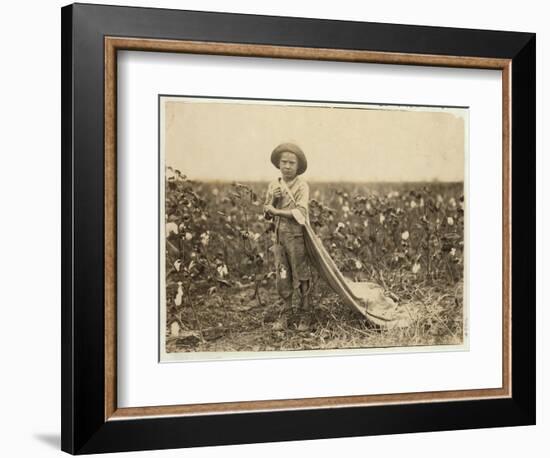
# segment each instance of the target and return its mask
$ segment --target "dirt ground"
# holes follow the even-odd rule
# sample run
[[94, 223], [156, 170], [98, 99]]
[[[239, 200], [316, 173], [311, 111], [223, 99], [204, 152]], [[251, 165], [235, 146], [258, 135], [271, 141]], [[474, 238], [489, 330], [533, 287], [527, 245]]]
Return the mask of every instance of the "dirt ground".
[[178, 333], [172, 337], [170, 323], [167, 327], [167, 352], [202, 352], [275, 351], [358, 348], [375, 348], [403, 346], [450, 345], [462, 343], [462, 314], [452, 322], [446, 322], [444, 311], [455, 310], [462, 306], [455, 296], [424, 288], [425, 295], [415, 299], [423, 299], [427, 304], [416, 302], [416, 308], [420, 313], [409, 327], [404, 329], [383, 330], [373, 327], [357, 312], [344, 305], [336, 294], [320, 281], [315, 283], [312, 294], [313, 318], [309, 331], [299, 331], [298, 326], [302, 313], [295, 297], [293, 310], [288, 315], [288, 327], [282, 330], [274, 330], [274, 324], [283, 312], [283, 306], [274, 287], [260, 288], [260, 301], [254, 295], [254, 285], [242, 288], [225, 287], [214, 294], [195, 295], [194, 306], [183, 306], [176, 312]]

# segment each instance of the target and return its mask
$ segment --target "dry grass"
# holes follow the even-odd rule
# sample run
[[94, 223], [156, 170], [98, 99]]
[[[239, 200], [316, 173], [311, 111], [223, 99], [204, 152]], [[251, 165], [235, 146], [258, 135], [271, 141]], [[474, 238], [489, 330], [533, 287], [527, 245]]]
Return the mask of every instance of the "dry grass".
[[373, 327], [360, 315], [343, 304], [338, 297], [319, 281], [312, 296], [314, 307], [313, 321], [309, 331], [301, 332], [297, 329], [302, 313], [296, 306], [288, 315], [288, 327], [279, 331], [273, 329], [273, 325], [282, 313], [283, 307], [276, 295], [274, 287], [263, 288], [261, 292], [263, 306], [253, 296], [253, 289], [225, 289], [221, 295], [213, 296], [206, 295], [198, 296], [194, 311], [184, 307], [178, 314], [179, 322], [183, 328], [178, 337], [171, 338], [167, 328], [167, 352], [215, 352], [264, 351], [401, 347], [462, 344], [463, 338], [463, 312], [461, 287], [447, 292], [434, 285], [418, 284], [406, 290], [395, 289], [401, 307], [405, 307], [413, 316], [412, 324], [406, 328], [386, 330]]

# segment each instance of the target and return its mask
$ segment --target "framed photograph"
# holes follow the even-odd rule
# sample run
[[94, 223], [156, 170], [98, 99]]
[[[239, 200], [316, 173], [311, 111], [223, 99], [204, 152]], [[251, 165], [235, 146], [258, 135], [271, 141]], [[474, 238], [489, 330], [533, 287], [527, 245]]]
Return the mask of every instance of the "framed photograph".
[[525, 33], [76, 4], [62, 8], [62, 450], [77, 454], [535, 424], [535, 34]]
[[[465, 246], [465, 169], [468, 141], [468, 108], [458, 107], [383, 105], [351, 103], [216, 98], [160, 95], [160, 274], [160, 361], [286, 357], [363, 354], [367, 351], [432, 351], [468, 349], [467, 308], [463, 299]], [[303, 214], [277, 216], [294, 208]], [[301, 144], [282, 141], [291, 137]], [[408, 296], [403, 301], [396, 292]]]

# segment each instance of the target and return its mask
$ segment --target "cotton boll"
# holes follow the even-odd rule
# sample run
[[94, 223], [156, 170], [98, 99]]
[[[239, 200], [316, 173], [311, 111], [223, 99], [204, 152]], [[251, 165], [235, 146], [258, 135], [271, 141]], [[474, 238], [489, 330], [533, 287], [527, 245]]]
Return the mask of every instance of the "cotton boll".
[[182, 282], [180, 281], [176, 284], [178, 284], [178, 287], [176, 296], [174, 300], [175, 305], [179, 307], [182, 304], [183, 294]]
[[178, 227], [176, 223], [174, 222], [167, 222], [165, 226], [166, 233], [166, 237], [170, 236], [172, 233], [177, 234], [178, 234]]

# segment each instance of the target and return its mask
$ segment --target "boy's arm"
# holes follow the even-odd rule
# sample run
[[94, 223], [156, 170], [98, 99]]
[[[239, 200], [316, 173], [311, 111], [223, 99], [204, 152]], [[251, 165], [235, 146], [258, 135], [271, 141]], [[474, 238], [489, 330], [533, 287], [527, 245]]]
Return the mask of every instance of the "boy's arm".
[[306, 220], [308, 219], [308, 215], [309, 211], [308, 209], [309, 203], [309, 186], [304, 180], [298, 188], [295, 195], [296, 204], [296, 208], [301, 212]]
[[292, 210], [276, 209], [274, 209], [273, 214], [276, 216], [284, 217], [293, 219], [294, 217], [292, 214]]
[[295, 208], [294, 209], [288, 210], [279, 210], [275, 209], [275, 213], [273, 213], [277, 216], [288, 218], [293, 220], [299, 224], [302, 225], [306, 224], [306, 219], [301, 211]]

